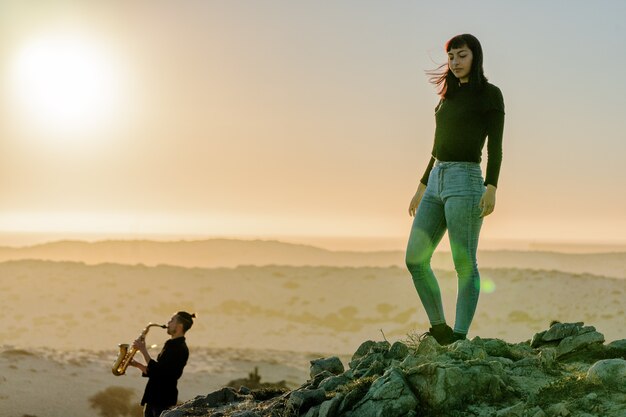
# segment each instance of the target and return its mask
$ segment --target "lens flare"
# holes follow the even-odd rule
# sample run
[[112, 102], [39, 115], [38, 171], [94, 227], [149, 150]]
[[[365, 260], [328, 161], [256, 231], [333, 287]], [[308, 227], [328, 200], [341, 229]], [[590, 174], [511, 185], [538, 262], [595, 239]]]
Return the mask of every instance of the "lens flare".
[[481, 292], [486, 293], [488, 294], [493, 293], [496, 291], [496, 285], [494, 281], [490, 279], [483, 279], [481, 283]]

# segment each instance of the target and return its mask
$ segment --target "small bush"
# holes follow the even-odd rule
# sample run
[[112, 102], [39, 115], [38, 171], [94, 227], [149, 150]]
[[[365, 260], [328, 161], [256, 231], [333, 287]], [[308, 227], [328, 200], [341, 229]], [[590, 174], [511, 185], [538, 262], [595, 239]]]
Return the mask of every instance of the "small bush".
[[141, 406], [136, 401], [136, 394], [133, 389], [116, 386], [111, 386], [97, 393], [88, 399], [92, 408], [96, 409], [102, 417], [142, 417], [143, 413]]

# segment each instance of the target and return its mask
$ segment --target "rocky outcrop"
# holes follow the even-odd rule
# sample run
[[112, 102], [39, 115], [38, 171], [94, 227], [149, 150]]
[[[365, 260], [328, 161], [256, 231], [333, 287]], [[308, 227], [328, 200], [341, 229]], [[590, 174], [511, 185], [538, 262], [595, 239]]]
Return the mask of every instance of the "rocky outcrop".
[[165, 413], [163, 417], [207, 416], [214, 417], [409, 417], [415, 416], [488, 417], [587, 417], [591, 416], [626, 417], [626, 339], [604, 345], [604, 336], [593, 327], [578, 323], [554, 323], [549, 329], [537, 334], [528, 342], [513, 344], [497, 339], [460, 340], [448, 346], [441, 346], [430, 336], [404, 343], [395, 343], [367, 341], [358, 348], [345, 370], [338, 357], [324, 358], [311, 362], [311, 379], [292, 392], [225, 388], [193, 400]]

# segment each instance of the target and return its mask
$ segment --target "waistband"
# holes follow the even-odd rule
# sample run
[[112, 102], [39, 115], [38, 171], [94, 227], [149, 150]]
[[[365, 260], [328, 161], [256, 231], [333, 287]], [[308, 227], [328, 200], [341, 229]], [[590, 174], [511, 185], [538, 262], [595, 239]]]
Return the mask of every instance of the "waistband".
[[480, 167], [480, 165], [478, 162], [460, 161], [443, 161], [436, 159], [435, 159], [434, 167], [440, 166], [445, 167], [460, 166], [475, 167]]

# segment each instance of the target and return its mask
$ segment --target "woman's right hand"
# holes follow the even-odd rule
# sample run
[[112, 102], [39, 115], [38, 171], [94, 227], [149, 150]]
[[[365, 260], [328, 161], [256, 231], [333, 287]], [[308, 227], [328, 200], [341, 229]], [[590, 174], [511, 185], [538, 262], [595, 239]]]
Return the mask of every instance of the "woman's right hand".
[[417, 209], [424, 194], [427, 186], [420, 182], [418, 186], [417, 190], [410, 203], [409, 208], [409, 216], [414, 217], [416, 213]]

